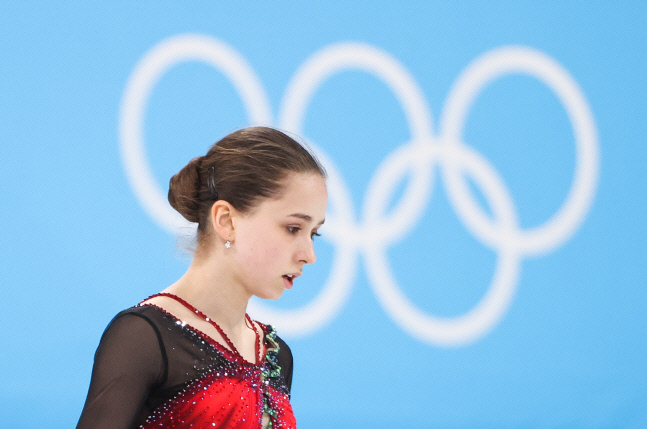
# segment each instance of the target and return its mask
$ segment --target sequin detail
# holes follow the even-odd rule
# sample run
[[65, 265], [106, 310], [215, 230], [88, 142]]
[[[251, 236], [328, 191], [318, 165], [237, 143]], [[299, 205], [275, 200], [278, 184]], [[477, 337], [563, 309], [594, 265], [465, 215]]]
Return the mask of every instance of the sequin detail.
[[263, 412], [270, 414], [270, 420], [266, 428], [281, 429], [296, 428], [296, 423], [288, 397], [272, 386], [262, 375], [266, 370], [265, 366], [249, 365], [228, 370], [210, 370], [202, 377], [189, 384], [174, 398], [155, 410], [141, 427], [145, 429], [160, 428], [208, 428], [249, 429], [262, 427]]
[[262, 428], [263, 412], [270, 416], [266, 429], [296, 429], [296, 423], [286, 389], [281, 377], [281, 369], [277, 359], [279, 348], [274, 328], [259, 323], [264, 333], [264, 358], [255, 363], [246, 361], [236, 353], [232, 352], [188, 324], [180, 321], [176, 328], [195, 333], [207, 340], [206, 346], [211, 345], [220, 358], [216, 359], [195, 378], [184, 386], [175, 396], [156, 408], [140, 427], [144, 429], [161, 428], [198, 428], [257, 429]]

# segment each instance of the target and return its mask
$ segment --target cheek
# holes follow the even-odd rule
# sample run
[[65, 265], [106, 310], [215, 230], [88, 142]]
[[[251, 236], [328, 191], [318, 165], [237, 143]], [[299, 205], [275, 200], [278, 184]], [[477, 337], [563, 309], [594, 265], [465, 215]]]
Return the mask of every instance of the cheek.
[[279, 250], [276, 246], [269, 245], [266, 243], [258, 243], [251, 251], [251, 258], [250, 258], [257, 267], [261, 267], [274, 265], [279, 258]]
[[241, 246], [244, 246], [244, 251], [242, 252], [243, 260], [242, 262], [247, 265], [250, 269], [254, 269], [270, 267], [274, 266], [275, 267], [281, 256], [281, 247], [279, 244], [279, 238], [266, 233], [263, 235], [258, 234], [241, 243]]

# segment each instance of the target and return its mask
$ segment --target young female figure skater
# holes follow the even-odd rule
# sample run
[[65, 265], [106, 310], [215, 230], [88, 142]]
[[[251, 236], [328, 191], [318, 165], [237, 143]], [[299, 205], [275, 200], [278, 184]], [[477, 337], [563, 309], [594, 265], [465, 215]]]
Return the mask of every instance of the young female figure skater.
[[187, 219], [198, 224], [198, 244], [191, 266], [180, 279], [160, 293], [118, 314], [107, 327], [96, 353], [88, 396], [77, 428], [225, 428], [229, 429], [296, 428], [296, 423], [289, 400], [292, 375], [292, 356], [290, 350], [270, 326], [252, 320], [245, 314], [248, 301], [253, 295], [266, 299], [277, 299], [302, 273], [303, 266], [315, 262], [313, 239], [324, 220], [327, 198], [324, 170], [314, 157], [298, 143], [280, 131], [260, 127], [244, 129], [230, 134], [214, 145], [205, 156], [195, 158], [170, 180], [169, 203]]

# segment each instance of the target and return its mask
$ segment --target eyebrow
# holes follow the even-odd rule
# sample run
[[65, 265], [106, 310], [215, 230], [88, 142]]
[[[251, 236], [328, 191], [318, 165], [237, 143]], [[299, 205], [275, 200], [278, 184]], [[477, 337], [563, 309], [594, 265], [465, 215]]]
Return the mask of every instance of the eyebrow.
[[[294, 217], [302, 219], [308, 222], [312, 221], [312, 217], [309, 215], [301, 213], [294, 213], [287, 216], [290, 217]], [[318, 223], [318, 225], [322, 225], [325, 221], [325, 218]]]

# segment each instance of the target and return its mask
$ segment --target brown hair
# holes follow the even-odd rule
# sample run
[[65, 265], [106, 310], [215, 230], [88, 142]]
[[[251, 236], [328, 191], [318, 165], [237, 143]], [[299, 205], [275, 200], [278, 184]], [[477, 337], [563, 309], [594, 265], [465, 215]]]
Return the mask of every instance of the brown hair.
[[266, 127], [253, 127], [236, 131], [228, 135], [213, 145], [206, 155], [192, 159], [184, 168], [170, 179], [168, 198], [171, 205], [185, 218], [191, 222], [198, 223], [198, 240], [204, 235], [211, 207], [216, 200], [225, 200], [242, 213], [246, 213], [253, 209], [260, 199], [278, 197], [282, 190], [282, 181], [291, 173], [313, 173], [326, 177], [325, 170], [315, 157], [299, 143], [281, 131]]

